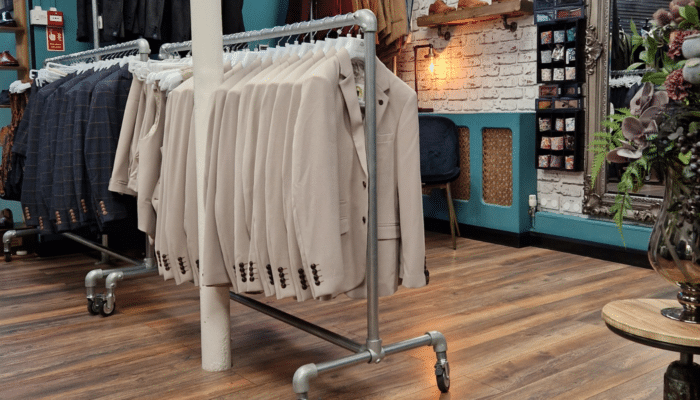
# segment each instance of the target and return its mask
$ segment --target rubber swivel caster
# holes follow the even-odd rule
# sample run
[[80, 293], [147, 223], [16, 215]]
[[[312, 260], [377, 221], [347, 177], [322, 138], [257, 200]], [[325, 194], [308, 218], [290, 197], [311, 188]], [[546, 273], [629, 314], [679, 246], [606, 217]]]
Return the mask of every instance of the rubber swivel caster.
[[102, 311], [103, 307], [105, 304], [105, 302], [101, 295], [97, 295], [92, 299], [88, 299], [88, 312], [92, 315], [99, 315]]
[[447, 359], [443, 361], [439, 361], [435, 366], [436, 370], [436, 375], [437, 385], [439, 389], [442, 393], [447, 393], [450, 387], [449, 366]]
[[107, 302], [104, 302], [103, 306], [101, 307], [100, 312], [103, 315], [101, 316], [107, 317], [113, 314], [116, 308], [116, 302], [113, 304], [111, 308], [109, 307]]

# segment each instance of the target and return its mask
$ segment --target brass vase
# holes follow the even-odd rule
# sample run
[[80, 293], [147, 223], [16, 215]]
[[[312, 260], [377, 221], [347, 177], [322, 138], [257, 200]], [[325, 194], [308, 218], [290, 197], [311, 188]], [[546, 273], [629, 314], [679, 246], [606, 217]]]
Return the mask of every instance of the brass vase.
[[692, 195], [689, 188], [671, 179], [666, 179], [663, 203], [651, 234], [648, 252], [649, 260], [654, 270], [667, 280], [680, 288], [677, 298], [682, 307], [662, 309], [662, 315], [672, 319], [690, 323], [700, 323], [700, 218], [684, 217], [681, 211], [683, 204]]

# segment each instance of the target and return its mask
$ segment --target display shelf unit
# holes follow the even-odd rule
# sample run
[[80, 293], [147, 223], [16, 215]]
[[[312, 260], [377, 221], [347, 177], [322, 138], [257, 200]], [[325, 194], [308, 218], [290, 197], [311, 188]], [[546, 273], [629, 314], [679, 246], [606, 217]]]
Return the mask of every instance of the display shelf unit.
[[[20, 66], [1, 66], [0, 70], [9, 71], [16, 71], [18, 79], [24, 82], [29, 81], [29, 75], [28, 34], [26, 8], [26, 0], [13, 0], [13, 16], [17, 26], [15, 27], [0, 27], [0, 33], [9, 33], [15, 35], [15, 50], [13, 55], [17, 60]], [[10, 49], [2, 49], [1, 51]]]
[[[556, 170], [573, 172], [581, 171], [583, 166], [584, 128], [583, 110], [567, 108], [565, 109], [557, 109], [537, 110], [536, 147], [537, 145], [535, 164], [537, 169]], [[571, 99], [558, 99], [558, 101], [567, 101]]]
[[537, 29], [537, 82], [549, 84], [553, 83], [558, 84], [583, 83], [585, 79], [584, 47], [585, 43], [585, 19], [572, 19], [538, 24]]
[[509, 18], [533, 14], [533, 2], [526, 0], [505, 0], [488, 5], [471, 8], [465, 8], [445, 13], [428, 15], [417, 18], [417, 25], [421, 27], [432, 27], [446, 25], [457, 25], [467, 23], [471, 21], [489, 19], [496, 19], [505, 16]]

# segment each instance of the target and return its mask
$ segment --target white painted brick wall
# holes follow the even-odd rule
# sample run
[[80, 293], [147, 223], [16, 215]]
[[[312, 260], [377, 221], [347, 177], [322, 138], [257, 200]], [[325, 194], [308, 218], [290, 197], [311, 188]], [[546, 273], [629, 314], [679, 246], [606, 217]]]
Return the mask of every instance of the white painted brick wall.
[[[449, 42], [438, 37], [437, 29], [417, 27], [416, 18], [428, 14], [428, 8], [435, 0], [416, 0], [414, 4], [411, 39], [402, 51], [397, 61], [399, 76], [414, 88], [414, 45], [433, 44], [436, 53], [434, 73], [430, 73], [428, 68], [430, 61], [423, 57], [429, 53], [427, 48], [420, 49], [418, 56], [418, 68], [419, 106], [430, 107], [441, 113], [534, 112], [538, 88], [536, 81], [537, 35], [532, 15], [513, 19], [519, 25], [515, 33], [503, 28], [502, 20], [481, 21], [447, 28], [452, 36]], [[580, 216], [583, 199], [583, 173], [572, 173], [538, 170], [538, 192], [539, 210]], [[447, 0], [449, 6], [456, 7], [458, 0]]]
[[[415, 86], [413, 45], [433, 44], [436, 53], [434, 74], [429, 72], [430, 60], [423, 57], [429, 53], [427, 48], [420, 49], [418, 56], [418, 76], [419, 102], [421, 107], [433, 107], [436, 112], [480, 112], [485, 109], [493, 112], [534, 111], [536, 88], [536, 30], [532, 15], [514, 19], [519, 28], [513, 33], [504, 28], [501, 19], [482, 21], [447, 28], [452, 36], [448, 42], [438, 36], [437, 29], [419, 28], [415, 22], [415, 18], [428, 14], [428, 8], [435, 0], [419, 0], [414, 2], [411, 41], [402, 51], [398, 59], [399, 76], [411, 86]], [[439, 93], [446, 90], [450, 92], [457, 91], [472, 92], [468, 95], [453, 93], [446, 95]], [[448, 0], [447, 4], [456, 8], [458, 0]]]

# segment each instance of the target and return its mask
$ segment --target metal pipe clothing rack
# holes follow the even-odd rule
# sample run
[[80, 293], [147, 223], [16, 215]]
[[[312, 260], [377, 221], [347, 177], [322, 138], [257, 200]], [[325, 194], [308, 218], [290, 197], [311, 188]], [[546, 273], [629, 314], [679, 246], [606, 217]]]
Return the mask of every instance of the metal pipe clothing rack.
[[[443, 392], [449, 391], [449, 366], [446, 355], [447, 345], [445, 337], [439, 332], [433, 331], [415, 338], [384, 346], [379, 335], [377, 242], [376, 131], [376, 106], [375, 102], [376, 58], [375, 38], [377, 29], [377, 21], [375, 16], [370, 10], [360, 10], [354, 13], [278, 27], [223, 36], [224, 46], [309, 33], [351, 26], [359, 26], [364, 33], [365, 49], [365, 88], [366, 100], [364, 128], [366, 136], [369, 200], [367, 262], [367, 338], [365, 343], [361, 344], [279, 310], [244, 296], [229, 292], [229, 297], [233, 300], [351, 351], [355, 354], [337, 360], [316, 364], [308, 364], [299, 368], [294, 375], [293, 386], [298, 400], [308, 400], [309, 380], [321, 373], [360, 363], [379, 363], [388, 355], [424, 346], [433, 346], [437, 356], [435, 371], [439, 389]], [[160, 58], [176, 57], [178, 52], [192, 50], [192, 41], [161, 45]]]
[[[86, 294], [89, 312], [94, 315], [99, 314], [109, 316], [114, 312], [116, 304], [115, 290], [117, 281], [122, 279], [126, 276], [134, 276], [150, 274], [156, 271], [153, 247], [146, 238], [146, 254], [144, 260], [135, 260], [112, 251], [107, 246], [107, 234], [102, 234], [102, 244], [95, 243], [73, 233], [67, 232], [60, 234], [66, 238], [72, 240], [94, 250], [99, 251], [102, 255], [102, 260], [97, 264], [104, 264], [108, 262], [110, 256], [134, 265], [129, 267], [105, 270], [99, 269], [90, 271], [85, 278]], [[136, 54], [140, 56], [141, 61], [147, 61], [150, 54], [150, 46], [144, 38], [132, 41], [105, 47], [46, 59], [44, 65], [50, 63], [68, 63], [82, 61], [96, 61], [103, 57], [113, 58]], [[25, 230], [9, 230], [3, 235], [5, 262], [11, 261], [11, 243], [13, 238], [28, 235], [40, 234], [40, 230], [34, 229]], [[106, 294], [95, 294], [98, 280], [106, 278]]]

